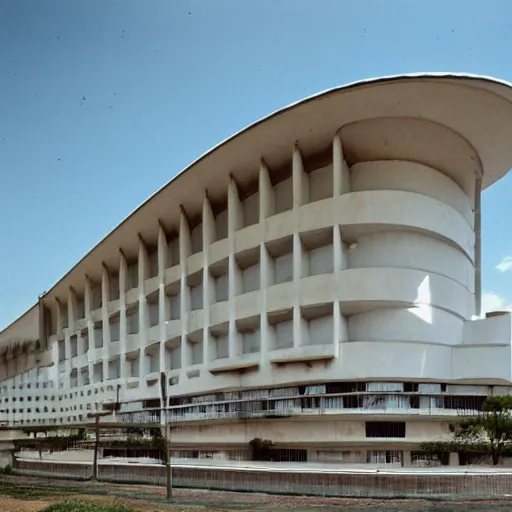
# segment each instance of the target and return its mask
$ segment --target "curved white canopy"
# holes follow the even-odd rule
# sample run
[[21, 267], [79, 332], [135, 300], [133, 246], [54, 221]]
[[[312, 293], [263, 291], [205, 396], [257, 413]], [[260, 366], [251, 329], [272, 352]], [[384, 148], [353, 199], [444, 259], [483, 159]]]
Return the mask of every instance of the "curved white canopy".
[[159, 220], [168, 230], [179, 227], [181, 206], [191, 215], [200, 212], [205, 190], [213, 201], [221, 200], [225, 194], [231, 174], [241, 186], [256, 179], [261, 159], [265, 160], [270, 169], [284, 165], [291, 157], [293, 145], [297, 141], [303, 154], [311, 154], [323, 147], [327, 148], [336, 132], [340, 129], [346, 157], [359, 159], [378, 145], [375, 138], [377, 124], [389, 123], [388, 132], [398, 134], [392, 144], [411, 145], [419, 137], [439, 137], [431, 145], [431, 150], [424, 156], [427, 162], [442, 169], [444, 164], [459, 175], [466, 173], [470, 177], [483, 172], [483, 188], [488, 187], [507, 173], [512, 164], [512, 145], [508, 140], [512, 131], [512, 84], [487, 77], [456, 74], [418, 74], [386, 77], [358, 82], [325, 91], [284, 108], [258, 121], [224, 141], [196, 160], [140, 206], [98, 244], [47, 293], [48, 298], [57, 297], [65, 301], [70, 285], [78, 291], [83, 288], [85, 274], [94, 279], [100, 278], [102, 263], [115, 269], [119, 261], [119, 247], [129, 256], [137, 255], [140, 234], [145, 240], [157, 240]]

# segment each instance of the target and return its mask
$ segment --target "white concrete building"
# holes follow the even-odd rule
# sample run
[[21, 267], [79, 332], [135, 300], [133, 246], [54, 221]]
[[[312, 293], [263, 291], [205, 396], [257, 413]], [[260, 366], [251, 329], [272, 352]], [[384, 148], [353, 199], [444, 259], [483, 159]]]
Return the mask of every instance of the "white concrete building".
[[284, 109], [247, 128], [204, 155], [154, 195], [105, 238], [40, 299], [37, 305], [0, 333], [1, 421], [10, 426], [82, 424], [98, 405], [120, 400], [122, 412], [171, 406], [169, 419], [191, 422], [186, 432], [177, 433], [173, 443], [185, 450], [242, 448], [254, 437], [269, 439], [282, 446], [307, 450], [308, 460], [401, 460], [422, 441], [448, 435], [448, 425], [461, 410], [477, 410], [488, 393], [512, 393], [512, 327], [510, 314], [472, 321], [480, 313], [481, 285], [480, 192], [503, 176], [512, 165], [512, 86], [489, 78], [451, 75], [420, 75], [377, 79], [334, 89]]

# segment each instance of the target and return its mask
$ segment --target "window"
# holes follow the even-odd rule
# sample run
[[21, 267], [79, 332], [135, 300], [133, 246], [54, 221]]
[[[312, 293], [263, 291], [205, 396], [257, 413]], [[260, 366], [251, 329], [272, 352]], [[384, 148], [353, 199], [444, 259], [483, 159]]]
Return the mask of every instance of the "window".
[[[65, 344], [64, 340], [59, 340], [58, 345], [58, 361], [61, 362], [65, 360]], [[15, 389], [14, 385], [13, 388], [14, 389]]]
[[71, 357], [76, 357], [78, 354], [78, 339], [76, 335], [72, 336], [71, 335], [70, 341], [71, 353]]
[[406, 438], [406, 422], [366, 422], [365, 426], [366, 428], [366, 438]]
[[486, 396], [469, 396], [461, 395], [459, 396], [450, 396], [444, 398], [445, 402], [445, 408], [455, 410], [467, 410], [469, 411], [482, 410], [483, 404], [485, 402]]
[[137, 334], [139, 331], [139, 315], [138, 306], [136, 306], [126, 311], [127, 319], [127, 334]]
[[110, 342], [116, 342], [120, 340], [120, 316], [117, 314], [113, 316], [109, 318]]

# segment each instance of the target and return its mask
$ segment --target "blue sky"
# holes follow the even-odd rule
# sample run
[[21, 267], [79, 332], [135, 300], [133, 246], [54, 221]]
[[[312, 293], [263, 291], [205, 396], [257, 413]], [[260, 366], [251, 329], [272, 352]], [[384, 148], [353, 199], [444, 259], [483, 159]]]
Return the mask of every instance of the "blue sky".
[[[136, 207], [194, 159], [220, 141], [268, 113], [311, 94], [344, 83], [375, 76], [418, 71], [452, 71], [485, 74], [512, 81], [510, 20], [512, 12], [511, 0], [485, 2], [474, 0], [344, 0], [11, 0], [0, 1], [0, 330], [27, 309], [89, 250]], [[483, 194], [483, 256], [484, 304], [492, 308], [512, 304], [512, 261], [496, 268], [512, 251], [512, 236], [507, 236], [508, 219], [512, 218], [512, 173]]]

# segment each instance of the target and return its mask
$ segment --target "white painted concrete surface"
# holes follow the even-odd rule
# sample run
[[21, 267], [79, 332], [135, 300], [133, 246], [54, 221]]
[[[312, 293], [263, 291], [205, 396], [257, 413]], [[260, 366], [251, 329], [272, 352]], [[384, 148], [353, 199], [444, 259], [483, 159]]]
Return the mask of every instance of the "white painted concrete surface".
[[[469, 105], [488, 126], [512, 127], [511, 94], [503, 84], [477, 83], [445, 87], [449, 79], [415, 81], [411, 79], [376, 85], [373, 92], [361, 86], [336, 114], [324, 111], [327, 99], [302, 105], [300, 123], [267, 120], [273, 143], [260, 148], [265, 128], [248, 144], [243, 134], [207, 157], [210, 174], [203, 173], [200, 161], [195, 165], [196, 181], [179, 181], [169, 186], [166, 203], [159, 195], [134, 216], [42, 299], [36, 330], [34, 312], [0, 333], [0, 346], [6, 349], [0, 369], [1, 387], [0, 420], [15, 426], [79, 423], [104, 403], [118, 399], [153, 407], [163, 406], [159, 375], [166, 374], [166, 396], [181, 397], [250, 389], [282, 388], [337, 381], [496, 385], [512, 387], [511, 315], [473, 321], [480, 295], [480, 254], [479, 221], [480, 184], [488, 185], [505, 173], [512, 155], [507, 145], [496, 149], [498, 135], [461, 119]], [[484, 85], [500, 91], [490, 112], [478, 97]], [[49, 351], [15, 349], [33, 339], [35, 333], [49, 342]], [[363, 96], [371, 97], [375, 111], [368, 112]], [[269, 428], [263, 433], [270, 437], [280, 437]], [[335, 441], [332, 431], [323, 441]]]

